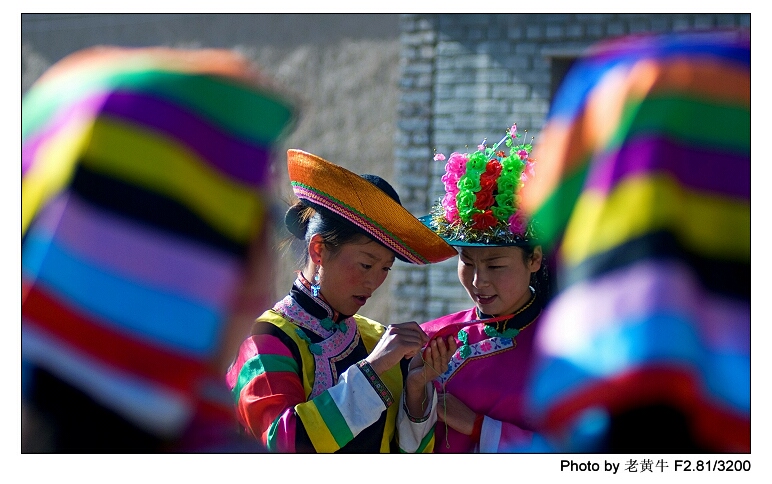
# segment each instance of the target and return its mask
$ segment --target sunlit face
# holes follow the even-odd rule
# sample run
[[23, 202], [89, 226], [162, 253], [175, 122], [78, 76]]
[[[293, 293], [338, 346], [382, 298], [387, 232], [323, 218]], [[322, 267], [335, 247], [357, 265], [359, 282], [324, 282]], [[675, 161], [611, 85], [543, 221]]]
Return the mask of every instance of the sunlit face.
[[353, 315], [364, 305], [374, 292], [385, 280], [395, 260], [395, 256], [393, 252], [371, 239], [363, 239], [363, 242], [354, 242], [343, 244], [337, 253], [333, 253], [326, 247], [322, 249], [321, 267], [319, 271], [320, 281], [320, 293], [333, 309], [345, 315]]
[[515, 313], [531, 298], [529, 286], [531, 274], [539, 270], [542, 256], [541, 247], [537, 246], [528, 262], [524, 261], [523, 249], [516, 247], [462, 247], [459, 254], [458, 269], [459, 280], [480, 311], [490, 315], [497, 316]]

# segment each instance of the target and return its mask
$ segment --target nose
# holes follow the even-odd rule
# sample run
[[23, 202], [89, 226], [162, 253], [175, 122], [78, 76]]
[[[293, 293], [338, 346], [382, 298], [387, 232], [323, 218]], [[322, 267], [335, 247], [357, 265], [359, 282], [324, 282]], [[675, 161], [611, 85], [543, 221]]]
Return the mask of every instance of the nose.
[[387, 275], [385, 272], [382, 276], [374, 271], [370, 271], [373, 272], [366, 277], [365, 276], [363, 287], [368, 290], [372, 292], [376, 290], [384, 281]]
[[473, 281], [472, 282], [474, 287], [480, 288], [481, 287], [487, 285], [487, 278], [485, 274], [485, 271], [478, 268], [477, 267], [474, 271]]

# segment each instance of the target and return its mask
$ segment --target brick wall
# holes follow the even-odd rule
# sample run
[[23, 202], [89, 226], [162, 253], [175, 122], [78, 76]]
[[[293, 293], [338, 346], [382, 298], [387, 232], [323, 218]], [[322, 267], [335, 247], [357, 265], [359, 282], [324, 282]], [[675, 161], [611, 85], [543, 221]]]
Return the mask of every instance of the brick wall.
[[[444, 163], [432, 161], [434, 150], [448, 155], [453, 151], [467, 151], [466, 146], [474, 147], [486, 137], [494, 143], [514, 121], [537, 141], [549, 108], [553, 79], [563, 59], [574, 58], [595, 41], [633, 33], [682, 31], [712, 28], [750, 28], [750, 14], [402, 14], [400, 18], [400, 98], [397, 110], [397, 127], [395, 137], [395, 183], [405, 205], [416, 217], [427, 214], [432, 203], [444, 195], [440, 178], [444, 171]], [[458, 281], [456, 273], [456, 257], [443, 263], [421, 267], [398, 264], [392, 274], [392, 313], [400, 320], [424, 321], [471, 306], [471, 302]]]

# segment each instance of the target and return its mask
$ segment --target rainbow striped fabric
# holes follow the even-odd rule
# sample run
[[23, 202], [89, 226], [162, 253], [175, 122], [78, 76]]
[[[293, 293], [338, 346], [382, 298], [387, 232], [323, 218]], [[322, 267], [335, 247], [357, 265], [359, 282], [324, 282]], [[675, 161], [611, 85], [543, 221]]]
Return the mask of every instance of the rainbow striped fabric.
[[246, 59], [227, 50], [128, 49], [103, 47], [76, 52], [50, 68], [22, 99], [22, 359], [43, 367], [147, 430], [162, 436], [174, 435], [189, 421], [201, 380], [216, 355], [248, 262], [248, 248], [261, 233], [269, 202], [269, 165], [276, 144], [291, 130], [297, 115], [294, 103], [265, 80]]
[[[538, 174], [523, 191], [523, 204], [542, 230], [544, 245], [556, 255], [560, 290], [544, 317], [538, 336], [539, 358], [529, 397], [532, 410], [563, 449], [594, 411], [613, 415], [642, 405], [664, 403], [687, 413], [692, 439], [709, 449], [744, 452], [750, 450], [750, 176], [750, 39], [747, 33], [729, 31], [625, 38], [602, 45], [572, 68], [554, 99], [547, 122], [534, 151]], [[589, 450], [574, 440], [572, 451]]]

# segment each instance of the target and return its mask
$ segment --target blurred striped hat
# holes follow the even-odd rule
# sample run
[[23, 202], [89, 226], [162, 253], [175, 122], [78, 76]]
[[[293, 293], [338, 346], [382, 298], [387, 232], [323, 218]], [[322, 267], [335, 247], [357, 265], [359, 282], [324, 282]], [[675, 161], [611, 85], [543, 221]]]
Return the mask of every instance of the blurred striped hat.
[[665, 404], [684, 413], [693, 440], [705, 448], [733, 452], [750, 452], [750, 190], [751, 186], [750, 133], [750, 39], [748, 31], [720, 31], [627, 37], [600, 45], [573, 66], [556, 95], [549, 116], [534, 152], [540, 163], [540, 175], [523, 189], [523, 204], [540, 225], [544, 245], [555, 250], [560, 291], [549, 308], [538, 334], [539, 358], [529, 402], [535, 413], [552, 435], [570, 438], [584, 417], [600, 409], [614, 415], [649, 405]]
[[262, 231], [270, 199], [269, 165], [274, 148], [293, 126], [297, 114], [293, 102], [270, 83], [244, 58], [227, 50], [134, 49], [99, 47], [74, 53], [51, 67], [31, 88], [22, 101], [22, 359], [45, 368], [151, 432], [169, 436], [180, 431], [190, 417], [202, 376], [212, 363], [237, 294], [250, 246]]

